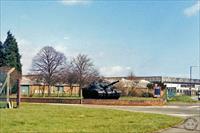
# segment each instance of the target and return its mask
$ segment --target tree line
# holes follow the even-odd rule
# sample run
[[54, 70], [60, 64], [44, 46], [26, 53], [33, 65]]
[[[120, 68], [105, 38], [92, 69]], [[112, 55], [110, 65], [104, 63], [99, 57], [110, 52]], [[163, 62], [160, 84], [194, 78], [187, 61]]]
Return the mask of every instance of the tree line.
[[89, 57], [87, 55], [83, 54], [79, 54], [71, 59], [72, 60], [68, 61], [67, 60], [66, 56], [62, 53], [54, 49], [54, 48], [50, 46], [46, 46], [41, 49], [33, 59], [32, 62], [32, 66], [31, 70], [32, 74], [37, 75], [37, 79], [39, 79], [39, 82], [45, 83], [48, 87], [48, 96], [50, 96], [51, 92], [51, 86], [53, 86], [57, 84], [69, 84], [71, 91], [73, 88], [72, 84], [78, 84], [80, 88], [79, 91], [79, 95], [81, 95], [81, 88], [86, 85], [98, 79], [99, 75], [99, 74], [93, 63]]
[[[31, 74], [35, 75], [37, 77], [37, 81], [41, 83], [41, 82], [48, 86], [48, 94], [50, 97], [51, 91], [51, 86], [53, 86], [57, 84], [69, 84], [69, 85], [71, 89], [73, 88], [72, 84], [78, 84], [80, 88], [92, 82], [98, 78], [99, 74], [92, 61], [87, 55], [83, 54], [79, 54], [68, 61], [67, 62], [67, 57], [62, 53], [54, 49], [53, 47], [49, 46], [45, 46], [36, 54], [32, 61]], [[19, 53], [18, 44], [15, 38], [10, 31], [8, 31], [6, 40], [3, 42], [0, 41], [0, 67], [6, 66], [11, 67], [15, 67], [18, 72], [22, 73], [21, 55]], [[79, 95], [81, 94], [81, 90], [79, 88]]]

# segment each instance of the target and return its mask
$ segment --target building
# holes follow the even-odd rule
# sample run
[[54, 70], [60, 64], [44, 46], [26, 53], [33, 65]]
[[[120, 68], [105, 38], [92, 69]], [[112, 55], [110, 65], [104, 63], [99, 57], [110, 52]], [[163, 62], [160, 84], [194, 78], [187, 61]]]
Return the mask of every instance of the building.
[[[22, 78], [20, 85], [21, 85], [21, 95], [24, 96], [29, 96], [38, 95], [47, 94], [48, 92], [48, 85], [45, 85], [43, 82], [39, 81], [38, 80], [36, 76], [34, 75], [23, 75]], [[74, 95], [74, 96], [79, 94], [79, 85], [75, 84], [71, 85], [71, 88], [70, 85], [66, 84], [57, 84], [53, 86], [51, 86], [50, 90], [52, 91], [50, 92], [57, 95], [62, 94], [60, 95], [64, 94], [69, 95]]]
[[[190, 91], [192, 95], [197, 95], [198, 90], [200, 90], [200, 79], [179, 78], [174, 77], [154, 76], [138, 76], [133, 79], [134, 80], [138, 82], [136, 82], [140, 87], [138, 88], [145, 88], [144, 84], [145, 85], [147, 85], [148, 81], [151, 83], [163, 83], [168, 91], [168, 93], [170, 93], [174, 95], [181, 95], [183, 94], [190, 95]], [[22, 76], [21, 85], [21, 94], [24, 95], [30, 96], [35, 94], [48, 93], [48, 86], [41, 82], [36, 81], [38, 80], [36, 76], [34, 75], [24, 75]], [[58, 84], [54, 86], [51, 86], [51, 92], [55, 94], [58, 93], [64, 93], [70, 95], [78, 95], [79, 93], [79, 87], [77, 84], [73, 84], [70, 88], [70, 85], [66, 84]], [[125, 85], [133, 84], [131, 81], [129, 84], [129, 81], [127, 77], [105, 77], [105, 79], [111, 82], [118, 80], [124, 81], [126, 83]], [[145, 80], [145, 84], [144, 82]]]
[[[176, 95], [181, 95], [183, 94], [190, 95], [190, 90], [192, 95], [196, 95], [198, 91], [199, 89], [200, 91], [200, 79], [196, 79], [182, 78], [172, 77], [156, 76], [138, 76], [133, 78], [135, 79], [133, 80], [139, 80], [137, 81], [143, 80], [148, 81], [152, 83], [157, 83], [159, 82], [164, 84], [169, 91], [169, 92], [173, 91]], [[106, 79], [111, 80], [116, 80], [127, 79], [127, 77], [106, 77]]]
[[147, 77], [138, 77], [138, 78], [144, 79], [153, 83], [159, 82], [164, 83], [164, 84], [168, 90], [175, 90], [175, 93], [178, 95], [184, 94], [189, 95], [191, 90], [191, 94], [195, 96], [200, 88], [200, 79], [196, 79], [182, 78], [171, 77], [155, 76], [149, 76]]

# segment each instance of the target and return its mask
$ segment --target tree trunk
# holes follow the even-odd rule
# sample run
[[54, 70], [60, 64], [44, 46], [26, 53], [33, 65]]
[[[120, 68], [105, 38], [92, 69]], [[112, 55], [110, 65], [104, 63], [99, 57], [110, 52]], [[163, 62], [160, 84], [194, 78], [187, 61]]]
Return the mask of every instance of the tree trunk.
[[49, 98], [51, 94], [51, 87], [52, 86], [48, 85], [48, 94]]
[[58, 87], [57, 90], [57, 97], [59, 97], [60, 87]]
[[83, 84], [79, 84], [79, 97], [81, 97], [82, 85]]
[[73, 88], [72, 84], [70, 84], [70, 96], [72, 96]]
[[41, 84], [40, 86], [39, 84], [39, 96], [41, 96], [42, 88]]
[[43, 86], [42, 89], [42, 96], [45, 97], [45, 86]]

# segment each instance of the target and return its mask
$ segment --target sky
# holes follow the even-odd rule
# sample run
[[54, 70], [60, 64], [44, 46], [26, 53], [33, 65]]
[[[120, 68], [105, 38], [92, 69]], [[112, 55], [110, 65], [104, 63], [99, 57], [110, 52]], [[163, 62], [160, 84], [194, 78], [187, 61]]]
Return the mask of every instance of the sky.
[[[196, 0], [170, 0], [166, 1], [156, 0], [112, 0], [108, 1], [100, 0], [38, 0], [34, 1], [28, 0], [0, 0], [0, 9], [1, 13], [0, 22], [0, 40], [5, 41], [7, 31], [10, 30], [17, 40], [20, 52], [22, 56], [23, 74], [27, 74], [31, 67], [32, 59], [43, 46], [52, 46], [57, 50], [64, 53], [69, 61], [73, 57], [80, 53], [88, 55], [92, 60], [94, 64], [102, 76], [127, 76], [131, 71], [137, 76], [162, 76], [185, 77], [189, 77], [189, 70], [190, 66], [198, 66], [200, 61], [199, 51], [200, 41], [200, 29], [199, 25], [200, 17], [200, 1]], [[192, 74], [194, 78], [199, 78], [199, 71], [198, 67], [193, 67]]]

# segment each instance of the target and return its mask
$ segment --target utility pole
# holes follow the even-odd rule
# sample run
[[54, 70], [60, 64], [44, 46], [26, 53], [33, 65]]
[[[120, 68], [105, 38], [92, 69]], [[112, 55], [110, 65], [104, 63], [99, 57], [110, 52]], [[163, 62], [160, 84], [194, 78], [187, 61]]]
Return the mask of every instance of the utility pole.
[[192, 89], [192, 67], [194, 66], [190, 66], [190, 88], [189, 95], [192, 96], [192, 91], [191, 93]]

